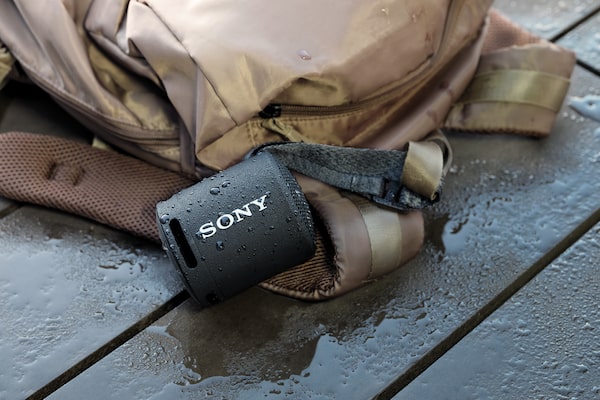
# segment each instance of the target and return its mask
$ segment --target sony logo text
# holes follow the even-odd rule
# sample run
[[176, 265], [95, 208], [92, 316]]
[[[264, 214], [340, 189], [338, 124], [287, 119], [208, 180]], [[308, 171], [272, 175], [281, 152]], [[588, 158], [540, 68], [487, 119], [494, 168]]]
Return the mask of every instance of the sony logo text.
[[226, 230], [232, 227], [236, 223], [243, 221], [247, 217], [253, 217], [253, 211], [250, 206], [256, 206], [254, 212], [267, 209], [265, 202], [267, 196], [266, 194], [246, 204], [240, 208], [234, 210], [229, 213], [221, 215], [214, 222], [210, 221], [200, 226], [199, 231], [195, 234], [199, 238], [206, 239], [215, 235], [220, 230]]

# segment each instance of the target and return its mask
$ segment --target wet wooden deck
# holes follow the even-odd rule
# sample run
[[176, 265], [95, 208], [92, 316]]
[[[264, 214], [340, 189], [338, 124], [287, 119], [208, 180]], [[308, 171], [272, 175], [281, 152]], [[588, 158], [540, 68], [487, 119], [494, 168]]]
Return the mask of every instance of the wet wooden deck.
[[[307, 399], [513, 399], [600, 399], [600, 124], [592, 100], [584, 117], [565, 105], [550, 139], [540, 141], [507, 136], [451, 135], [456, 156], [441, 203], [428, 212], [428, 236], [424, 251], [403, 269], [363, 289], [329, 302], [309, 305], [255, 288], [217, 307], [200, 310], [188, 298], [162, 251], [156, 246], [83, 219], [52, 210], [0, 199], [0, 399], [44, 398], [59, 399], [266, 399], [292, 398]], [[579, 61], [567, 100], [600, 95], [600, 0], [544, 0], [526, 1], [497, 0], [496, 7], [540, 35], [576, 50]], [[19, 129], [81, 138], [83, 129], [63, 114], [41, 92], [12, 85], [0, 93], [0, 131]]]

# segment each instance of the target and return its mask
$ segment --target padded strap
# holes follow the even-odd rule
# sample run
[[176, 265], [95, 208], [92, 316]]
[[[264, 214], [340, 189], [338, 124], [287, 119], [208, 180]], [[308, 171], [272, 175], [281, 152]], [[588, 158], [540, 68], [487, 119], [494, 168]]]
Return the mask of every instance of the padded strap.
[[315, 256], [307, 262], [283, 272], [261, 284], [262, 287], [281, 294], [307, 300], [321, 300], [338, 296], [392, 271], [404, 264], [418, 253], [424, 241], [424, 225], [422, 212], [417, 210], [404, 213], [399, 213], [389, 209], [378, 207], [361, 196], [344, 193], [317, 180], [296, 174], [296, 178], [313, 209], [317, 230], [317, 251]]
[[124, 155], [94, 148], [88, 145], [51, 136], [25, 133], [0, 133], [0, 195], [15, 200], [48, 206], [84, 216], [111, 226], [159, 242], [155, 219], [155, 206], [158, 201], [164, 200], [194, 182], [176, 174]]

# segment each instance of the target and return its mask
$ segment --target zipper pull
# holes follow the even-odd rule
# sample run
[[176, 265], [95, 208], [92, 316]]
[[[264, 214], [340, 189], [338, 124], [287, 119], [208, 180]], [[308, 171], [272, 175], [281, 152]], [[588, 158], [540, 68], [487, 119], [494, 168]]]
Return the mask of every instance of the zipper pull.
[[291, 142], [296, 142], [313, 143], [315, 142], [307, 138], [299, 132], [292, 126], [284, 123], [280, 120], [276, 118], [270, 118], [263, 121], [261, 125], [262, 127], [280, 135], [281, 136]]
[[259, 112], [258, 116], [264, 119], [277, 118], [281, 116], [282, 108], [283, 107], [279, 104], [268, 104], [263, 110]]

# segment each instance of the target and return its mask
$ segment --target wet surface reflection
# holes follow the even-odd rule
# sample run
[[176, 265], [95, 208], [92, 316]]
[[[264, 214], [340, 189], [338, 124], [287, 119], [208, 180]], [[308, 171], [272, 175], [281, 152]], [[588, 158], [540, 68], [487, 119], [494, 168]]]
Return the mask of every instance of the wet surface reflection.
[[600, 347], [598, 343], [600, 324], [600, 301], [597, 294], [600, 290], [600, 225], [598, 225], [519, 292], [401, 392], [395, 399], [494, 398], [597, 398], [600, 393], [600, 368]]
[[13, 399], [22, 398], [51, 381], [74, 364], [112, 339], [143, 316], [175, 295], [181, 288], [176, 276], [159, 250], [142, 242], [135, 243], [128, 237], [88, 223], [82, 220], [40, 208], [25, 207], [0, 220], [0, 311], [3, 320], [0, 335], [0, 398]]
[[531, 0], [527, 2], [523, 2], [512, 0], [496, 0], [493, 5], [515, 22], [541, 37], [549, 39], [560, 33], [563, 29], [576, 21], [595, 9], [598, 5], [598, 0], [572, 0], [568, 1]]

